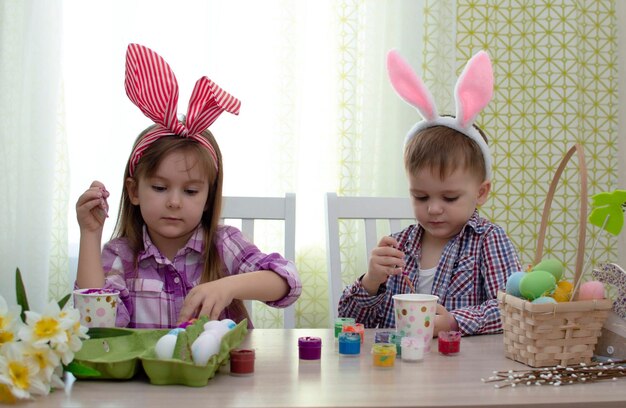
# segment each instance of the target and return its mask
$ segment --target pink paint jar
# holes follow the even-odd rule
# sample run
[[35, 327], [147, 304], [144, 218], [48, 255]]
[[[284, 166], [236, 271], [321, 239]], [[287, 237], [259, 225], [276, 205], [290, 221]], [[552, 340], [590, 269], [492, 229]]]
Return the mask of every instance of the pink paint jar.
[[461, 333], [457, 331], [440, 331], [438, 334], [438, 350], [441, 354], [448, 355], [454, 355], [459, 353], [460, 349]]

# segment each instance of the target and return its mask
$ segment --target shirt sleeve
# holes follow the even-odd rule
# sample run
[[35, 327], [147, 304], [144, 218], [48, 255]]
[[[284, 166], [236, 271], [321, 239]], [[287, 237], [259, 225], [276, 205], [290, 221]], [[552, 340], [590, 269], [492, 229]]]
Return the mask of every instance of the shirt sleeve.
[[385, 320], [383, 314], [383, 310], [388, 297], [387, 285], [383, 284], [379, 287], [377, 294], [372, 296], [362, 285], [361, 281], [364, 276], [361, 276], [351, 285], [345, 288], [339, 301], [338, 308], [338, 316], [343, 317], [352, 317], [357, 322], [364, 324], [365, 328], [369, 328], [384, 327]]
[[479, 270], [483, 283], [482, 291], [486, 297], [481, 304], [463, 307], [451, 311], [458, 323], [459, 329], [463, 335], [484, 334], [498, 333], [502, 331], [502, 325], [497, 298], [497, 293], [500, 289], [504, 289], [509, 275], [516, 271], [522, 270], [515, 247], [501, 227], [494, 225], [485, 235], [481, 248], [481, 253]]
[[272, 271], [276, 273], [286, 281], [290, 288], [286, 296], [279, 300], [266, 302], [268, 306], [283, 308], [289, 306], [297, 300], [302, 291], [302, 285], [294, 263], [286, 259], [278, 253], [265, 254], [258, 249], [253, 243], [249, 242], [237, 228], [230, 226], [221, 226], [216, 237], [216, 242], [218, 250], [228, 274], [232, 275], [255, 271], [266, 270]]
[[120, 301], [117, 306], [116, 327], [127, 327], [130, 322], [130, 316], [133, 312], [133, 301], [126, 283], [125, 274], [125, 270], [133, 265], [132, 255], [127, 247], [121, 244], [121, 242], [116, 240], [105, 244], [102, 251], [102, 263], [105, 276], [105, 280], [104, 289], [112, 289], [120, 291]]

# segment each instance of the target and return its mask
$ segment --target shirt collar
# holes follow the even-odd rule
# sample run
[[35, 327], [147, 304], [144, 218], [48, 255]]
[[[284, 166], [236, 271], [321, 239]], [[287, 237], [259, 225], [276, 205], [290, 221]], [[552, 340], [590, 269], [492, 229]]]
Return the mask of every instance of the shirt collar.
[[[467, 233], [467, 228], [470, 228], [474, 230], [476, 234], [482, 234], [485, 230], [485, 226], [481, 221], [477, 210], [475, 210], [472, 215], [468, 220], [461, 230], [457, 236], [461, 236]], [[404, 247], [400, 248], [403, 252], [410, 248], [414, 248], [420, 245], [421, 239], [424, 232], [423, 226], [417, 224], [417, 228], [414, 228], [409, 234], [407, 238], [404, 243]]]
[[[149, 235], [146, 225], [144, 223], [143, 228], [143, 238], [144, 250], [139, 252], [138, 257], [138, 261], [151, 257], [153, 257], [158, 260], [162, 260], [164, 257], [163, 255], [152, 241]], [[193, 250], [198, 253], [202, 253], [204, 246], [204, 232], [203, 227], [199, 225], [189, 239], [183, 248], [179, 249], [179, 254], [182, 250], [186, 254]]]

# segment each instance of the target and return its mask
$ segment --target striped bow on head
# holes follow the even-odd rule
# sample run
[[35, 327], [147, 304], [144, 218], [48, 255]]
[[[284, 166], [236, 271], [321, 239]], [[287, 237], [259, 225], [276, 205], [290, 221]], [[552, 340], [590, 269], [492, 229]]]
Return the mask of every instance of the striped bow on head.
[[218, 165], [216, 152], [212, 145], [200, 134], [210, 126], [223, 111], [238, 115], [240, 107], [240, 101], [223, 90], [207, 77], [200, 78], [195, 85], [189, 103], [186, 120], [184, 124], [177, 119], [177, 109], [179, 89], [175, 75], [165, 60], [149, 48], [136, 44], [130, 44], [127, 49], [126, 62], [125, 87], [129, 99], [149, 118], [157, 125], [143, 136], [134, 148], [129, 163], [129, 172], [132, 177], [134, 170], [144, 151], [156, 140], [163, 136], [172, 135], [193, 139], [207, 148], [211, 155], [217, 169]]

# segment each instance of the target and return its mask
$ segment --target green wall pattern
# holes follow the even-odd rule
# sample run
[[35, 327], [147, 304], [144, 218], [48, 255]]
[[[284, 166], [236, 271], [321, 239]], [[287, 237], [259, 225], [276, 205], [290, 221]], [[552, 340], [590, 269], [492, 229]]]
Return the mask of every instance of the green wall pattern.
[[[565, 152], [577, 141], [584, 146], [589, 177], [589, 194], [612, 190], [617, 184], [617, 43], [614, 3], [609, 1], [565, 1], [541, 2], [519, 1], [474, 1], [457, 3], [456, 46], [458, 68], [480, 48], [486, 48], [493, 57], [496, 87], [493, 101], [478, 120], [488, 133], [494, 156], [494, 192], [482, 212], [505, 228], [518, 248], [522, 264], [529, 264], [533, 261], [542, 209], [549, 183]], [[577, 164], [575, 158], [563, 175], [552, 206], [544, 256], [553, 256], [568, 264], [570, 276], [575, 263], [580, 195]], [[616, 241], [593, 225], [587, 228], [587, 252], [597, 238], [599, 242], [592, 255], [592, 263], [617, 259]], [[432, 44], [424, 51], [428, 53], [436, 46]]]

